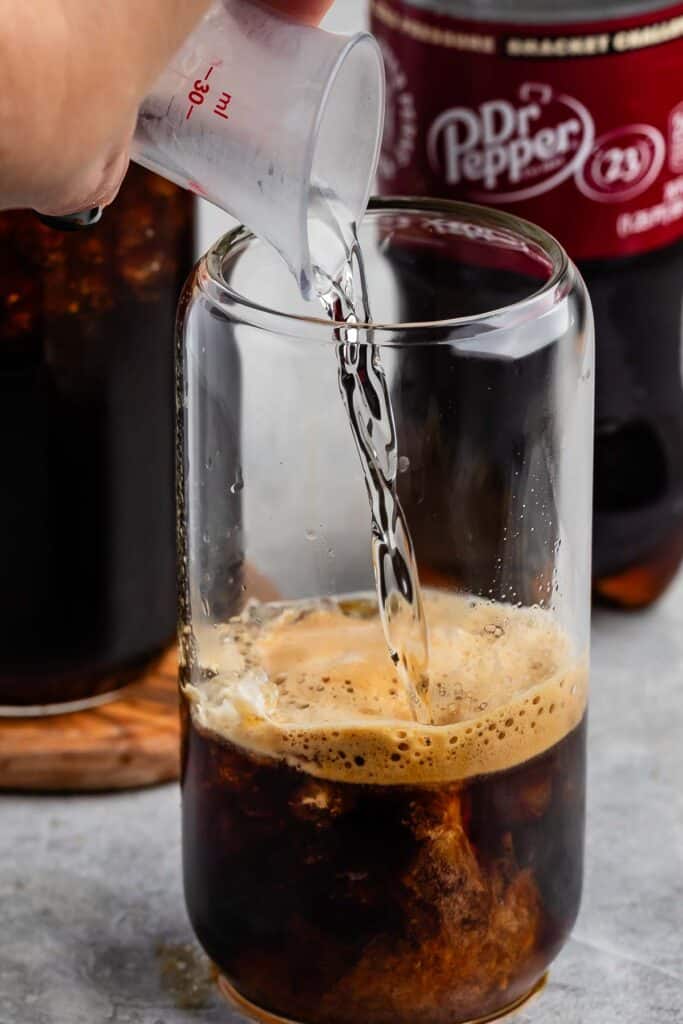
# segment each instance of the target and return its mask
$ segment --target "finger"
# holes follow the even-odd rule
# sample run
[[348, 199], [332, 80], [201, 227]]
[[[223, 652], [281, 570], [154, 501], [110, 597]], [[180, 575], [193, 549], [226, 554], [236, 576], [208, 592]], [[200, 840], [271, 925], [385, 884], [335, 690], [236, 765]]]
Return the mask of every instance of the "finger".
[[309, 24], [318, 24], [323, 17], [332, 6], [333, 0], [264, 0], [270, 7], [299, 21]]
[[108, 158], [98, 162], [76, 179], [59, 188], [56, 192], [45, 196], [34, 206], [41, 213], [55, 217], [63, 216], [97, 207], [103, 207], [112, 203], [116, 197], [128, 169], [129, 155], [127, 148], [118, 150]]

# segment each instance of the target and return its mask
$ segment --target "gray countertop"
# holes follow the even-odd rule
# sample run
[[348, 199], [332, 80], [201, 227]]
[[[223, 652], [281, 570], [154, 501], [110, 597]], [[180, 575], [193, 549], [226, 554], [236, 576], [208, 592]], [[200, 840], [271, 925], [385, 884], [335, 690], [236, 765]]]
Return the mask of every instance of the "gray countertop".
[[[179, 794], [176, 785], [128, 794], [79, 797], [0, 797], [0, 1024], [199, 1024], [235, 1020], [214, 989], [207, 964], [194, 941], [184, 910], [180, 879]], [[587, 873], [582, 912], [573, 937], [554, 965], [546, 991], [515, 1018], [521, 1024], [670, 1024], [683, 1019], [683, 578], [654, 611], [636, 615], [602, 612], [595, 614], [591, 711]]]

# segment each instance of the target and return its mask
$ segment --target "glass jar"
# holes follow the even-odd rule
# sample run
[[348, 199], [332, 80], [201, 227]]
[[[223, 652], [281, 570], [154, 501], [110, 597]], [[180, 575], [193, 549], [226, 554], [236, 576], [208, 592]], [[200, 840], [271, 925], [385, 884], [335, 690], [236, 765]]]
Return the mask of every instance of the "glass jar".
[[193, 260], [193, 199], [167, 182], [132, 165], [116, 202], [98, 225], [78, 233], [60, 233], [44, 227], [30, 211], [0, 213], [0, 440], [5, 486], [0, 512], [0, 529], [5, 543], [0, 610], [4, 648], [0, 662], [0, 715], [82, 707], [123, 685], [172, 639], [175, 616], [173, 497], [173, 325], [177, 297]]
[[[432, 1024], [487, 1019], [516, 1007], [541, 985], [545, 971], [568, 937], [579, 906], [583, 855], [585, 740], [589, 631], [593, 345], [592, 317], [583, 282], [559, 245], [542, 231], [509, 215], [446, 201], [388, 200], [373, 203], [360, 231], [374, 325], [333, 323], [299, 297], [284, 264], [243, 228], [226, 235], [200, 262], [181, 302], [178, 390], [181, 681], [184, 727], [182, 770], [185, 892], [195, 933], [220, 971], [225, 993], [247, 1014], [317, 1024]], [[383, 635], [374, 585], [369, 503], [341, 389], [353, 369], [371, 404], [386, 382], [395, 429], [396, 484], [392, 492], [412, 531], [428, 630], [430, 723], [418, 723]], [[389, 452], [391, 429], [380, 440]]]

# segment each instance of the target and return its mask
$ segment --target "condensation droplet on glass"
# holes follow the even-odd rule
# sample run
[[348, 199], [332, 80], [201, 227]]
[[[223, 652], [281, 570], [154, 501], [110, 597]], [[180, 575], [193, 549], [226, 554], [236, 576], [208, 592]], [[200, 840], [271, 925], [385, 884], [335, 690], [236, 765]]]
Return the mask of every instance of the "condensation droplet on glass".
[[401, 474], [407, 472], [410, 467], [410, 459], [406, 456], [400, 456], [398, 459], [398, 469]]
[[311, 541], [315, 541], [317, 538], [317, 534], [315, 530], [311, 529], [307, 529], [305, 532], [305, 536], [307, 540]]
[[204, 544], [208, 544], [210, 540], [210, 536], [207, 530], [202, 535], [202, 541]]
[[202, 608], [206, 616], [210, 618], [210, 607], [209, 602], [207, 597], [203, 597], [201, 602], [202, 604]]
[[238, 467], [235, 479], [233, 483], [230, 487], [230, 492], [233, 494], [237, 494], [242, 490], [244, 486], [244, 482], [241, 467]]

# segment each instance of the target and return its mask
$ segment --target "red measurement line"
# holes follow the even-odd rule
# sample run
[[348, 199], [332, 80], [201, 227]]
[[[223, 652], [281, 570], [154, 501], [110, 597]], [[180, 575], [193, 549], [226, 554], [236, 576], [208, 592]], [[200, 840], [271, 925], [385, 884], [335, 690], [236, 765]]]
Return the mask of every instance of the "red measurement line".
[[190, 106], [186, 114], [186, 120], [188, 120], [191, 116], [193, 112], [195, 106], [191, 105]]
[[208, 80], [212, 73], [214, 69], [214, 65], [210, 66], [205, 75], [204, 78], [205, 81]]

